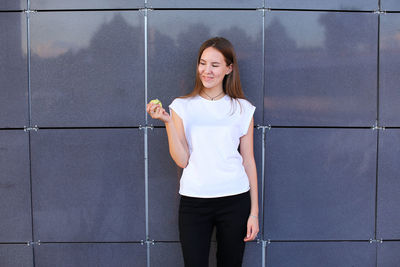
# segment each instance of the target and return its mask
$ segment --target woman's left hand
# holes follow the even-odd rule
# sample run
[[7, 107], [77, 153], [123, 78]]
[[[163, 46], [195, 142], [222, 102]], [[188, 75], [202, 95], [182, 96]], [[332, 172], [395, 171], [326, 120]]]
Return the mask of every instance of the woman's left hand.
[[245, 238], [244, 239], [245, 242], [251, 241], [255, 239], [259, 231], [259, 227], [258, 216], [257, 218], [251, 215], [252, 216], [249, 216], [247, 224], [247, 234]]

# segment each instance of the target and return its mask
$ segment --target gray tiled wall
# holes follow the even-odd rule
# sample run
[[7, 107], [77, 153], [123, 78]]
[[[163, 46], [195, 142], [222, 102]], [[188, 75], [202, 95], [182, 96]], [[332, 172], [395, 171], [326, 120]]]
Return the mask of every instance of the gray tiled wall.
[[[304, 266], [398, 266], [400, 239], [399, 216], [400, 168], [397, 160], [400, 155], [399, 85], [400, 45], [400, 2], [396, 0], [262, 0], [242, 1], [120, 0], [116, 1], [2, 0], [0, 4], [0, 203], [0, 266], [183, 266], [178, 231], [179, 178], [182, 172], [170, 158], [164, 125], [146, 116], [145, 105], [150, 99], [159, 98], [166, 107], [176, 97], [190, 92], [193, 86], [198, 48], [204, 40], [217, 35], [229, 38], [236, 48], [245, 96], [256, 106], [254, 143], [259, 185], [260, 229], [258, 240], [247, 244], [243, 266], [251, 267]], [[216, 244], [212, 242], [209, 266], [215, 266]]]

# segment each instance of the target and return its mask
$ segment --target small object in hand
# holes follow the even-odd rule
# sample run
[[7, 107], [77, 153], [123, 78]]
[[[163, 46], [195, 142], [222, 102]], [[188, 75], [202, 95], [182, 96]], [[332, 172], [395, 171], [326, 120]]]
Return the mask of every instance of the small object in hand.
[[156, 99], [154, 99], [150, 101], [150, 103], [157, 104], [159, 104], [162, 109], [162, 104], [160, 100]]

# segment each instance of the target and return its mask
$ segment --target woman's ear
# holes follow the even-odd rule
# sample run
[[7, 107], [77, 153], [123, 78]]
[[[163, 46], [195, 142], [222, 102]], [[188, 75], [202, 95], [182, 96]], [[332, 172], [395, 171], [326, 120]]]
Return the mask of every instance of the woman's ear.
[[227, 70], [226, 75], [230, 74], [232, 72], [233, 68], [232, 64], [231, 63], [228, 67], [228, 72]]

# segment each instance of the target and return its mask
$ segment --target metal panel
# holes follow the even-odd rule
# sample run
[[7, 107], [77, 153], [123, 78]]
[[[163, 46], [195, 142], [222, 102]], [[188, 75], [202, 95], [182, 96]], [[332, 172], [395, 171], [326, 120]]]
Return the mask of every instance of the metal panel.
[[51, 267], [55, 266], [60, 267], [84, 267], [98, 267], [121, 266], [146, 266], [146, 245], [138, 244], [117, 244], [119, 243], [107, 244], [96, 243], [88, 244], [82, 243], [66, 244], [42, 244], [35, 248], [35, 266], [46, 267]]
[[7, 127], [13, 128], [27, 126], [28, 124], [28, 87], [27, 68], [26, 45], [27, 40], [26, 21], [26, 17], [24, 13], [18, 13], [0, 13], [0, 128]]
[[[0, 3], [0, 10], [23, 10], [27, 9], [27, 0], [1, 0]], [[0, 23], [1, 26], [3, 24], [1, 23]], [[0, 40], [2, 39], [1, 37]]]
[[178, 167], [172, 159], [169, 153], [167, 134], [165, 129], [156, 128], [153, 130], [149, 130], [149, 140], [148, 144], [149, 152], [149, 163], [148, 167], [149, 173], [149, 235], [151, 239], [161, 241], [159, 240], [179, 241], [178, 226], [178, 210], [180, 197], [178, 193], [179, 189], [179, 181], [182, 173], [182, 169]]
[[31, 0], [31, 9], [91, 9], [110, 9], [135, 8], [144, 7], [144, 0], [111, 0], [113, 1], [107, 0], [87, 0], [83, 1], [77, 0], [67, 0], [69, 1], [61, 0]]
[[262, 166], [262, 158], [263, 134], [262, 129], [259, 129], [255, 128], [254, 131], [254, 155], [256, 164], [257, 172], [257, 180], [258, 198], [259, 216], [258, 214], [259, 220], [259, 232], [256, 238], [257, 240], [257, 238], [261, 239], [262, 238], [262, 234], [263, 226], [262, 228], [263, 220], [263, 203], [263, 197], [262, 193], [263, 185]]
[[[179, 181], [183, 170], [177, 166], [170, 156], [169, 151], [167, 135], [165, 129], [156, 128], [149, 131], [149, 209], [149, 234], [151, 239], [159, 241], [179, 241], [178, 225], [179, 191]], [[262, 191], [261, 158], [262, 130], [254, 129], [254, 149], [258, 175], [258, 182], [260, 218], [262, 218], [262, 211], [261, 207], [262, 199]], [[262, 220], [260, 219], [260, 229]], [[214, 234], [212, 239], [215, 240]]]
[[33, 257], [32, 248], [25, 244], [24, 245], [20, 244], [0, 244], [0, 266], [9, 267], [22, 267], [20, 266], [27, 267], [33, 267]]
[[384, 126], [400, 126], [400, 119], [398, 115], [400, 111], [399, 100], [400, 102], [400, 78], [399, 74], [400, 58], [400, 51], [399, 32], [400, 18], [400, 14], [385, 14], [381, 16], [380, 28], [380, 99], [380, 114], [379, 112], [380, 120], [380, 124]]
[[144, 100], [144, 48], [143, 19], [141, 14], [137, 11], [125, 12], [40, 12], [32, 14], [31, 25], [31, 43], [32, 59], [31, 74], [32, 96], [32, 122], [40, 126], [130, 126], [144, 124], [145, 113]]
[[263, 0], [248, 0], [244, 1], [238, 0], [221, 0], [217, 1], [209, 0], [205, 1], [191, 0], [148, 0], [147, 6], [153, 8], [259, 8], [263, 7]]
[[296, 0], [266, 0], [266, 7], [270, 8], [274, 8], [287, 9], [287, 8], [294, 9], [317, 9], [340, 10], [377, 10], [379, 6], [378, 4], [378, 0], [350, 0], [352, 1], [346, 0], [304, 0], [300, 1]]
[[176, 267], [184, 267], [184, 262], [180, 243], [171, 242], [165, 243], [160, 243], [158, 242], [151, 246], [150, 247], [150, 266]]
[[26, 242], [32, 239], [30, 186], [29, 165], [29, 153], [28, 134], [22, 131], [0, 131], [0, 212], [1, 216], [0, 223], [0, 242]]
[[[181, 249], [180, 243], [170, 242], [166, 243], [158, 242], [151, 246], [150, 254], [151, 266], [177, 267], [184, 266], [183, 257]], [[253, 242], [247, 242], [246, 245], [243, 260], [243, 267], [262, 267], [262, 248], [261, 243]], [[211, 242], [209, 258], [209, 267], [216, 267], [217, 265], [216, 258], [217, 246], [216, 242]]]
[[[204, 41], [215, 36], [222, 36], [231, 41], [236, 50], [244, 94], [257, 108], [255, 112], [255, 124], [261, 124], [262, 118], [262, 72], [260, 72], [263, 63], [262, 50], [262, 11], [256, 11], [163, 11], [156, 10], [149, 12], [149, 77], [148, 82], [149, 86], [148, 99], [159, 98], [167, 108], [174, 98], [187, 94], [192, 91], [194, 85], [196, 69], [196, 62], [198, 50]], [[149, 123], [156, 125], [162, 125], [161, 123], [150, 118]]]
[[209, 267], [217, 267], [217, 260], [216, 256], [217, 250], [217, 243], [213, 241], [212, 240], [210, 248], [209, 261]]
[[399, 265], [400, 259], [399, 250], [400, 252], [400, 242], [398, 242], [384, 241], [383, 243], [379, 244], [378, 243], [377, 258], [377, 266], [380, 267], [396, 267]]
[[[154, 244], [156, 245], [151, 246], [150, 255], [151, 262], [151, 266], [179, 267], [184, 266], [183, 256], [181, 250], [180, 243], [170, 242], [166, 243], [158, 242]], [[209, 267], [217, 267], [216, 256], [216, 250], [217, 246], [216, 242], [211, 242], [210, 250], [209, 255]]]
[[247, 242], [246, 245], [243, 260], [243, 267], [262, 267], [262, 243], [258, 243], [254, 241], [250, 242]]
[[381, 2], [381, 9], [385, 11], [400, 11], [400, 2], [397, 0], [380, 0]]
[[375, 267], [376, 265], [376, 244], [367, 242], [300, 242], [296, 243], [290, 242], [273, 242], [267, 246], [267, 262], [266, 266], [281, 267], [301, 266], [314, 267], [322, 267], [352, 266]]
[[101, 241], [139, 241], [145, 239], [144, 169], [143, 146], [143, 133], [136, 129], [49, 130], [41, 130], [31, 135], [32, 158], [33, 202], [34, 226], [35, 238], [42, 241], [88, 242]]
[[376, 131], [365, 129], [273, 129], [267, 132], [266, 159], [266, 180], [265, 187], [266, 193], [264, 218], [265, 222], [265, 238], [273, 240], [367, 240], [374, 237], [375, 207], [376, 160]]
[[375, 123], [377, 111], [377, 36], [378, 15], [371, 13], [305, 12], [278, 12], [267, 12], [266, 17], [266, 63], [264, 105], [264, 125], [329, 126], [371, 126]]
[[377, 234], [377, 238], [390, 239], [400, 239], [400, 227], [399, 223], [400, 217], [400, 213], [398, 212], [400, 204], [400, 181], [399, 177], [400, 169], [398, 162], [400, 155], [400, 130], [389, 129], [380, 132], [379, 139], [378, 185], [378, 189]]

